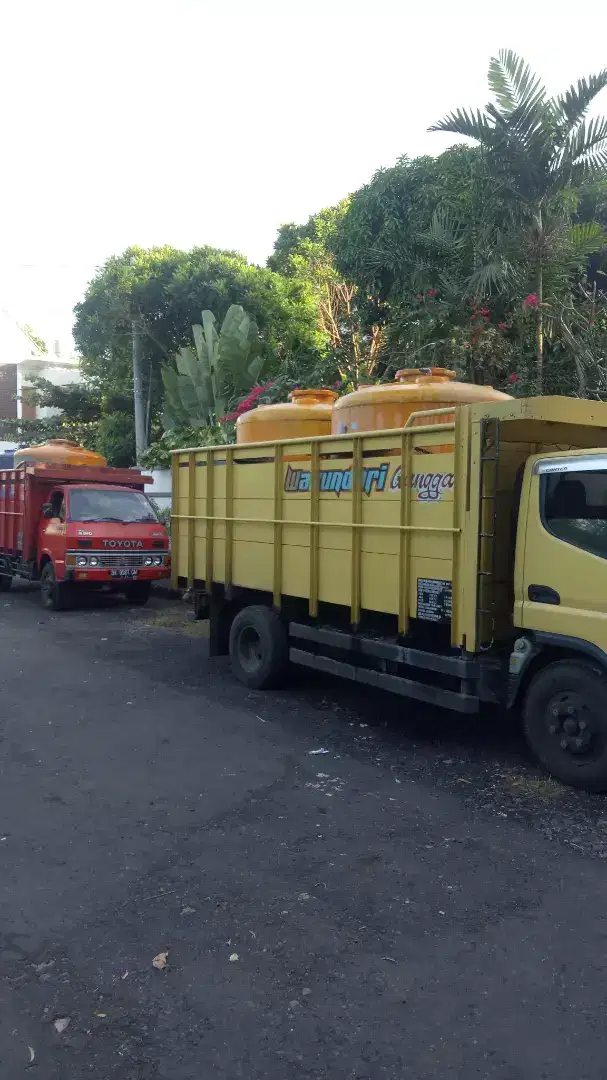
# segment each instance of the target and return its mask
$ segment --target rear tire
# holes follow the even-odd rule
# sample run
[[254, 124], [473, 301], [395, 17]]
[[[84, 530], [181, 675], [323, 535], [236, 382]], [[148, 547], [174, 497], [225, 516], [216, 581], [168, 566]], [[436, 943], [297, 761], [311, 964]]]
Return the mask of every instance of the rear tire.
[[126, 598], [129, 603], [136, 606], [144, 606], [149, 600], [151, 590], [151, 586], [149, 582], [136, 582], [126, 588], [125, 592]]
[[0, 592], [7, 592], [11, 589], [12, 583], [12, 576], [10, 575], [0, 574]]
[[64, 582], [57, 581], [53, 565], [51, 562], [47, 562], [42, 571], [40, 582], [42, 605], [48, 610], [57, 612], [66, 609], [69, 605], [69, 584]]
[[550, 664], [535, 676], [527, 692], [523, 709], [524, 728], [527, 740], [535, 756], [550, 773], [568, 785], [592, 792], [607, 791], [607, 674], [599, 667], [589, 662], [564, 660]]
[[233, 672], [237, 679], [250, 689], [268, 689], [282, 684], [288, 669], [288, 643], [286, 629], [278, 613], [268, 607], [260, 606], [250, 606], [243, 609], [235, 616], [230, 629], [229, 650]]

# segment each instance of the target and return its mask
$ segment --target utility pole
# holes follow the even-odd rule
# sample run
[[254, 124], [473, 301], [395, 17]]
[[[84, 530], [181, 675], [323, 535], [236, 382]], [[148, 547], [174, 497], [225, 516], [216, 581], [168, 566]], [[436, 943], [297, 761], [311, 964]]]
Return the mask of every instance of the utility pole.
[[139, 464], [143, 453], [147, 447], [146, 415], [141, 368], [141, 330], [137, 317], [133, 314], [131, 319], [132, 331], [132, 357], [133, 379], [136, 456], [137, 463]]

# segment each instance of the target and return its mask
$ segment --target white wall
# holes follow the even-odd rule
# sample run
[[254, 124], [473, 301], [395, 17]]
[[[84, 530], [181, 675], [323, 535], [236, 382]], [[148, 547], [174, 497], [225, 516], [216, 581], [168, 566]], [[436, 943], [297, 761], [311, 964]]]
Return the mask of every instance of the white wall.
[[152, 484], [145, 484], [145, 494], [154, 499], [161, 509], [171, 509], [172, 493], [171, 473], [169, 469], [143, 471], [152, 476]]
[[[39, 354], [35, 359], [27, 360], [19, 365], [18, 374], [18, 401], [19, 417], [21, 413], [21, 389], [28, 386], [28, 376], [42, 377], [55, 385], [60, 386], [72, 383], [78, 383], [82, 381], [78, 362], [70, 358], [61, 359], [51, 355]], [[37, 409], [37, 418], [42, 419], [59, 415], [61, 410], [46, 407]]]

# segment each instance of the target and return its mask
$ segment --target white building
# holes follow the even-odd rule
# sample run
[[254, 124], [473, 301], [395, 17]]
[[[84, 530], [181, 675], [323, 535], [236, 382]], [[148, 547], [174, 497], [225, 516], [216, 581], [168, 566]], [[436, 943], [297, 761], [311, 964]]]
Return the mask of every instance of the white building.
[[[18, 324], [4, 309], [0, 309], [0, 419], [17, 419], [32, 420], [55, 415], [58, 410], [32, 406], [23, 400], [23, 392], [33, 376], [43, 377], [57, 386], [81, 381], [78, 358], [61, 354], [58, 343], [54, 343], [52, 352], [45, 353], [38, 349]], [[13, 448], [12, 444], [0, 442], [0, 452]]]

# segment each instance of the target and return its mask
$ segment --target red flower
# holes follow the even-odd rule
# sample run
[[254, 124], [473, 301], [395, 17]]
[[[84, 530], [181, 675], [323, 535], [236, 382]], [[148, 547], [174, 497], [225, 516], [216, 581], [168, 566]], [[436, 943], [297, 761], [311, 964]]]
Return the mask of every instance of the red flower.
[[505, 329], [507, 329], [507, 324], [503, 322], [499, 322], [498, 324], [498, 328], [502, 330]]
[[416, 294], [416, 299], [420, 300], [424, 298], [423, 297], [422, 294]]
[[522, 301], [522, 307], [530, 309], [537, 309], [539, 306], [539, 300], [536, 294], [530, 294]]
[[254, 387], [237, 405], [233, 411], [217, 419], [219, 423], [224, 423], [234, 421], [240, 416], [253, 408], [257, 399], [274, 385], [273, 380], [263, 386]]
[[514, 384], [518, 383], [519, 379], [519, 378], [518, 374], [514, 373], [513, 373], [509, 376], [508, 381], [510, 384]]
[[434, 296], [438, 295], [438, 290], [436, 289], [429, 289], [427, 292], [427, 296], [430, 297], [434, 297]]

